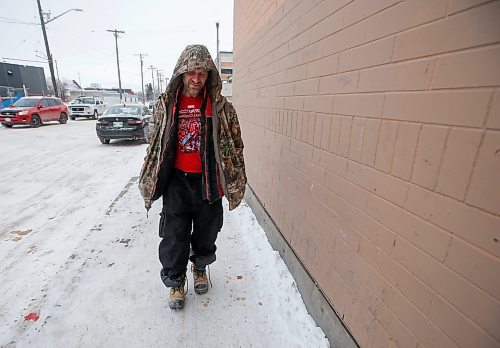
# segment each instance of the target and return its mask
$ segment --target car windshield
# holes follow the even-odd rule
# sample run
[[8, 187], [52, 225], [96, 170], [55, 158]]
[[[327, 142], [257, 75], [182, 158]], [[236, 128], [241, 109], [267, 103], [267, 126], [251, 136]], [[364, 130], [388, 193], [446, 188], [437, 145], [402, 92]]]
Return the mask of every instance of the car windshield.
[[140, 115], [141, 113], [141, 108], [137, 106], [112, 106], [105, 111], [105, 114], [121, 114]]
[[94, 99], [92, 98], [78, 98], [76, 99], [75, 99], [74, 103], [77, 104], [94, 104]]
[[39, 101], [39, 99], [21, 98], [14, 103], [13, 106], [18, 107], [33, 107], [37, 105]]

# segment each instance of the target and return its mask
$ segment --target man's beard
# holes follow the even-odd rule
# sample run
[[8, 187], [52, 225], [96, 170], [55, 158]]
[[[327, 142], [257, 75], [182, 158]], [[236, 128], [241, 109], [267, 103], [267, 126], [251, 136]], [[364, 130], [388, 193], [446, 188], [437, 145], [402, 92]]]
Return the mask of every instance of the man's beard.
[[201, 92], [202, 86], [203, 85], [194, 85], [190, 84], [189, 86], [188, 84], [188, 89], [190, 93], [195, 95], [196, 96]]

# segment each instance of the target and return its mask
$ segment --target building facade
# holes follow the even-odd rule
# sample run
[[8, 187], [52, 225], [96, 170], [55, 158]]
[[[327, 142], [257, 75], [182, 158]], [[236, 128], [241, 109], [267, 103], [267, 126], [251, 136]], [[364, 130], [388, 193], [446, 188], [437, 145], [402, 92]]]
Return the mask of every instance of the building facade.
[[[89, 97], [94, 96], [102, 98], [106, 105], [120, 104], [120, 97], [119, 92], [113, 89], [101, 89], [69, 89], [67, 92], [67, 100], [70, 101], [74, 100], [80, 96], [87, 96]], [[127, 89], [128, 90], [122, 90], [122, 103], [142, 103], [142, 98], [141, 98], [131, 90]]]
[[[0, 86], [5, 87], [1, 90], [7, 90], [7, 87], [18, 91], [22, 90], [24, 95], [24, 90], [29, 95], [47, 95], [48, 91], [43, 68], [39, 67], [30, 66], [6, 63], [0, 63]], [[2, 95], [2, 97], [6, 97], [6, 95]]]
[[232, 101], [232, 85], [233, 63], [233, 52], [229, 51], [220, 51], [219, 56], [216, 60], [216, 65], [218, 65], [218, 61], [220, 58], [220, 70], [219, 72], [221, 77], [222, 83], [222, 87], [221, 94], [226, 97], [230, 101]]
[[[264, 0], [252, 1], [234, 0], [234, 48], [233, 103], [238, 111], [245, 148], [246, 165], [253, 208], [264, 212], [270, 240], [285, 240], [282, 251], [290, 250], [293, 256], [288, 264], [290, 268], [305, 269], [305, 281], [298, 280], [300, 291], [311, 313], [328, 336], [333, 347], [359, 346], [368, 347], [500, 347], [500, 19], [500, 1], [418, 0], [369, 1], [365, 0]], [[318, 288], [326, 305], [318, 309], [310, 294]], [[335, 320], [323, 320], [330, 310]]]
[[[228, 81], [228, 79], [232, 76], [233, 72], [233, 52], [229, 51], [220, 51], [219, 53], [220, 65], [220, 73], [221, 79], [223, 83]], [[216, 62], [217, 64], [217, 60], [216, 58]]]

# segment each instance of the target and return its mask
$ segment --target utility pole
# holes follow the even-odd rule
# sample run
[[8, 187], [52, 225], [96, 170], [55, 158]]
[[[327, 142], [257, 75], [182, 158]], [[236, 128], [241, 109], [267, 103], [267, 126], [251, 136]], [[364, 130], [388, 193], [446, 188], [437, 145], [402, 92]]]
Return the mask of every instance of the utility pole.
[[64, 98], [63, 89], [61, 83], [61, 81], [59, 75], [57, 60], [53, 60], [55, 61], [57, 77], [58, 84], [61, 86], [61, 95], [59, 96], [62, 100]]
[[164, 76], [164, 75], [162, 72], [160, 75], [160, 90], [163, 91], [163, 82], [165, 81]]
[[52, 56], [50, 52], [49, 45], [46, 33], [45, 22], [43, 17], [42, 10], [40, 2], [40, 0], [37, 0], [38, 7], [41, 25], [44, 39], [47, 56], [48, 60], [49, 68], [51, 74], [51, 78], [53, 86], [55, 96], [57, 97], [58, 95], [58, 91], [57, 84], [54, 71]]
[[151, 66], [147, 69], [150, 69], [151, 71], [152, 76], [152, 80], [153, 96], [153, 100], [157, 99], [155, 97], [155, 90], [154, 79], [154, 75], [153, 73], [156, 68], [152, 65], [149, 65]]
[[115, 38], [116, 53], [117, 61], [118, 74], [119, 86], [120, 104], [122, 101], [122, 92], [121, 81], [120, 70], [119, 61], [118, 46], [117, 42], [118, 36], [119, 33], [123, 34], [126, 32], [122, 31], [119, 31], [115, 29], [113, 30], [108, 30], [106, 31], [111, 32], [114, 34]]
[[220, 64], [219, 47], [219, 23], [217, 20], [216, 24], [217, 40], [217, 58], [216, 56], [217, 64], [217, 69], [220, 75]]
[[161, 72], [158, 68], [156, 71], [157, 72], [158, 88], [158, 94], [161, 94], [162, 93], [161, 89], [161, 85], [160, 80]]
[[140, 57], [141, 69], [141, 77], [142, 95], [142, 99], [144, 105], [145, 103], [144, 84], [143, 79], [143, 57], [147, 56], [147, 54], [139, 53], [141, 54], [135, 54], [135, 55]]

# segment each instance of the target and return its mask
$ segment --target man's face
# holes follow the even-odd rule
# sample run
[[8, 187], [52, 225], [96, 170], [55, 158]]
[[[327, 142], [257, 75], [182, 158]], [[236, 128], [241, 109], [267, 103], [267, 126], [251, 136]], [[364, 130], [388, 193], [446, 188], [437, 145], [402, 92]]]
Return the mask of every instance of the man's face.
[[183, 81], [184, 85], [183, 92], [184, 95], [190, 97], [195, 97], [199, 95], [205, 84], [208, 77], [208, 73], [207, 70], [201, 69], [195, 69], [197, 70], [187, 72], [183, 74]]

